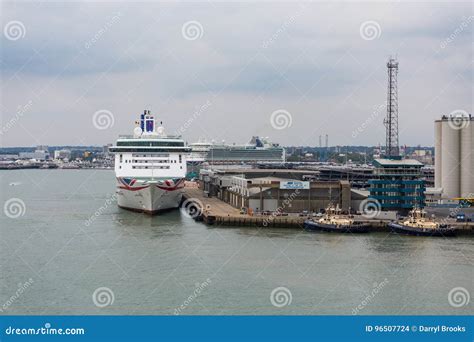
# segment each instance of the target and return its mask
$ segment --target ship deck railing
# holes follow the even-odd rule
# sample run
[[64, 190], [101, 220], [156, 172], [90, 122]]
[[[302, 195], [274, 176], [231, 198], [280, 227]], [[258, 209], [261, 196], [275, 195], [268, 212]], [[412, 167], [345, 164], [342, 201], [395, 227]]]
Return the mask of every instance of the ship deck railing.
[[119, 135], [118, 139], [182, 139], [182, 136], [180, 135], [167, 135], [169, 134], [163, 135], [143, 135], [136, 137], [133, 135], [130, 134], [126, 135]]

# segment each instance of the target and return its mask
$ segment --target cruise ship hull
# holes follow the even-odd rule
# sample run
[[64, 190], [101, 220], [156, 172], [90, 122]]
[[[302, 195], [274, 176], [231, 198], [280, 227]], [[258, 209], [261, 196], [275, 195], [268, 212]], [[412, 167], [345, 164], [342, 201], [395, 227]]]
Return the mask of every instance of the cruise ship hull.
[[127, 178], [117, 178], [118, 183], [117, 188], [117, 203], [120, 208], [126, 209], [138, 212], [143, 212], [149, 214], [157, 214], [161, 212], [179, 207], [182, 196], [182, 190], [184, 186], [184, 179], [153, 180], [143, 181]]

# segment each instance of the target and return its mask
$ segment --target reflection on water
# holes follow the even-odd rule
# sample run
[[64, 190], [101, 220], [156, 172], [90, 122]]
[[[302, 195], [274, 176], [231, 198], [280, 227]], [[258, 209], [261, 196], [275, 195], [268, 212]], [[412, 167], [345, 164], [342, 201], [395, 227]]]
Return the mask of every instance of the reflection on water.
[[[101, 170], [16, 170], [2, 172], [2, 199], [20, 198], [26, 205], [25, 215], [15, 219], [1, 216], [0, 247], [2, 282], [0, 294], [0, 306], [16, 292], [18, 284], [33, 280], [32, 284], [5, 310], [6, 314], [173, 314], [195, 290], [197, 284], [207, 283], [200, 294], [180, 310], [179, 314], [349, 314], [466, 314], [472, 311], [472, 302], [457, 309], [449, 304], [448, 294], [454, 287], [462, 287], [472, 293], [472, 267], [474, 255], [474, 238], [461, 236], [455, 239], [410, 237], [381, 233], [361, 235], [345, 235], [307, 232], [301, 229], [252, 228], [208, 226], [194, 221], [177, 210], [153, 217], [120, 209], [114, 204], [103, 205], [115, 192], [114, 172]], [[100, 286], [112, 290], [115, 299], [112, 305], [100, 308], [93, 304], [92, 295]], [[292, 297], [291, 304], [281, 307], [272, 306], [271, 293], [278, 287], [287, 288]], [[376, 285], [378, 292], [360, 309], [355, 310], [373, 290]]]

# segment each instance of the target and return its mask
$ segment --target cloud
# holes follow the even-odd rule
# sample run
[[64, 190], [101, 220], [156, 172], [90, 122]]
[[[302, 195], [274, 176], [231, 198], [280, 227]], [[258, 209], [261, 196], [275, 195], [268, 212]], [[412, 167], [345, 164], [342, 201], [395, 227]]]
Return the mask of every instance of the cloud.
[[[386, 96], [386, 59], [397, 53], [399, 62], [401, 144], [433, 145], [432, 120], [459, 107], [471, 112], [472, 73], [471, 26], [456, 30], [471, 11], [468, 3], [366, 3], [301, 3], [214, 3], [210, 4], [126, 3], [38, 3], [2, 4], [4, 25], [11, 20], [20, 20], [26, 27], [26, 36], [12, 42], [2, 37], [1, 54], [2, 78], [2, 120], [8, 121], [19, 107], [33, 98], [33, 105], [18, 124], [2, 137], [3, 146], [43, 144], [68, 144], [82, 141], [88, 144], [102, 144], [113, 141], [119, 133], [129, 133], [136, 114], [150, 107], [164, 122], [169, 131], [176, 129], [189, 119], [195, 109], [210, 99], [214, 103], [184, 134], [190, 143], [201, 136], [243, 144], [253, 134], [268, 136], [285, 145], [316, 145], [319, 134], [330, 134], [330, 144], [378, 144], [384, 141], [383, 115], [377, 117], [368, 129], [353, 139], [350, 133], [369, 118], [375, 106], [384, 103]], [[114, 112], [115, 126], [97, 133], [92, 124], [92, 115], [101, 108]], [[278, 109], [284, 109], [293, 114], [292, 128], [275, 132], [270, 123], [270, 114]], [[360, 25], [367, 20], [376, 21], [381, 27], [380, 37], [365, 41], [360, 35]], [[203, 26], [202, 36], [195, 40], [183, 39], [181, 26], [188, 21], [197, 21]], [[439, 48], [456, 31], [455, 38], [443, 48]]]

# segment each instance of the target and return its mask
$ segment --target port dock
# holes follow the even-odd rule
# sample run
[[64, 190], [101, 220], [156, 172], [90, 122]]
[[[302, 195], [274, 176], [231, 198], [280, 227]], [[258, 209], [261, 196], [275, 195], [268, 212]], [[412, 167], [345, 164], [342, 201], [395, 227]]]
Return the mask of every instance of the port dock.
[[[211, 225], [217, 224], [221, 226], [246, 227], [280, 228], [297, 229], [303, 229], [303, 224], [307, 217], [291, 215], [285, 216], [263, 215], [253, 215], [241, 214], [240, 210], [221, 200], [215, 197], [207, 197], [201, 188], [194, 187], [184, 187], [183, 201], [193, 202], [202, 209], [201, 213], [194, 219], [202, 221], [206, 224]], [[356, 220], [369, 224], [372, 232], [389, 232], [390, 228], [386, 225], [391, 221], [387, 220], [374, 220], [361, 218]], [[454, 222], [449, 224], [455, 226], [457, 235], [474, 235], [474, 222], [461, 223]]]
[[205, 223], [210, 225], [217, 224], [227, 226], [243, 226], [266, 227], [302, 228], [305, 217], [293, 216], [252, 215], [240, 214], [239, 210], [215, 197], [206, 197], [201, 189], [186, 187], [183, 196], [185, 201], [198, 203], [196, 204], [202, 207], [202, 211], [200, 218]]

